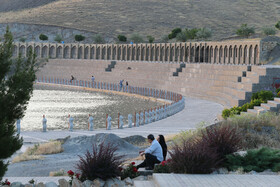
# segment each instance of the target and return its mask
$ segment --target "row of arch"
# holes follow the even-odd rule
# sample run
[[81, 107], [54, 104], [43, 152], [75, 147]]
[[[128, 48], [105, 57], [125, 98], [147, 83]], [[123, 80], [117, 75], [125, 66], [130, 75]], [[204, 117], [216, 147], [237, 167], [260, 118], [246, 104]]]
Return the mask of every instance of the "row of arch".
[[92, 59], [115, 60], [140, 61], [152, 61], [175, 62], [219, 63], [224, 64], [259, 64], [259, 42], [244, 42], [240, 43], [212, 42], [208, 43], [188, 43], [154, 44], [133, 44], [129, 45], [125, 44], [108, 44], [104, 45], [102, 44], [88, 45], [84, 44], [80, 45], [76, 44], [55, 44], [29, 43], [25, 44], [19, 43], [14, 45], [13, 52], [13, 56], [17, 56], [20, 54], [25, 57], [28, 51], [32, 49], [39, 58], [52, 58], [75, 59]]

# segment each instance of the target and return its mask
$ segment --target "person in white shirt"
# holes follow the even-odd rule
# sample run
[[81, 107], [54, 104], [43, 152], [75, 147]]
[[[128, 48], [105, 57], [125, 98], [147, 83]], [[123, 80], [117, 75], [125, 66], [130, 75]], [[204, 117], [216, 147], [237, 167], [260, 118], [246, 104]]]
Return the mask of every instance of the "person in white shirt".
[[145, 151], [140, 153], [141, 156], [145, 155], [145, 159], [144, 162], [143, 162], [137, 166], [137, 169], [143, 167], [145, 167], [146, 170], [153, 170], [155, 164], [163, 161], [163, 154], [161, 145], [159, 144], [157, 140], [156, 141], [154, 137], [151, 133], [147, 138], [149, 143], [151, 143], [151, 146], [146, 149]]

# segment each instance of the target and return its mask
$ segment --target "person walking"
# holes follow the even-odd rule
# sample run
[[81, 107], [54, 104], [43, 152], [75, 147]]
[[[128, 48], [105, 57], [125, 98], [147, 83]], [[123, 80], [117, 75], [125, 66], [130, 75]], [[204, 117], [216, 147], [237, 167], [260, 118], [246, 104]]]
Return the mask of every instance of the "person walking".
[[138, 168], [145, 167], [146, 170], [153, 170], [156, 163], [159, 163], [163, 161], [163, 154], [161, 146], [157, 140], [155, 140], [154, 136], [151, 134], [147, 136], [148, 142], [151, 143], [151, 146], [145, 150], [146, 151], [140, 153], [141, 156], [145, 155], [145, 160], [140, 164], [136, 166], [138, 170]]
[[119, 87], [120, 85], [119, 91], [121, 91], [123, 86], [123, 81], [125, 80], [120, 80]]

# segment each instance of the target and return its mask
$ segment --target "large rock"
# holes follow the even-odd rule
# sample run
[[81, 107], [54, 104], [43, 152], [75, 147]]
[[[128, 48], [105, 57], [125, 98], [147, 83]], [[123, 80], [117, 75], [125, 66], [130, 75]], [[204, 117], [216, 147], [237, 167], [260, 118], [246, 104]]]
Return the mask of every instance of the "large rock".
[[72, 187], [82, 187], [82, 182], [77, 179], [73, 179], [72, 183]]
[[70, 186], [69, 182], [65, 179], [59, 179], [58, 182], [59, 182], [59, 186], [62, 187], [70, 187]]
[[116, 178], [112, 179], [110, 179], [106, 180], [106, 182], [104, 186], [105, 187], [125, 187], [125, 182], [120, 180]]
[[24, 185], [22, 183], [18, 182], [13, 182], [11, 185], [11, 187], [24, 187]]
[[96, 179], [93, 181], [94, 187], [103, 187], [105, 185], [105, 181], [102, 181], [104, 180], [97, 178], [99, 179]]
[[82, 183], [82, 187], [91, 187], [93, 184], [93, 182], [89, 180], [87, 180]]
[[58, 187], [58, 185], [56, 183], [52, 182], [47, 182], [45, 185], [45, 187]]

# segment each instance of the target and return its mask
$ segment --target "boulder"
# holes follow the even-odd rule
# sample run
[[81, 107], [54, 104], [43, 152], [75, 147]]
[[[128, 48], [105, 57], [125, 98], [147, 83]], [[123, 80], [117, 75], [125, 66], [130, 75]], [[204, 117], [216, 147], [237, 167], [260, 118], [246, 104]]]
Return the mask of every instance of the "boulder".
[[112, 178], [114, 179], [110, 179], [106, 180], [104, 187], [125, 187], [125, 182], [120, 180], [116, 178]]
[[93, 182], [89, 180], [87, 180], [82, 183], [82, 187], [91, 187], [93, 184]]
[[103, 187], [105, 185], [105, 181], [104, 181], [101, 179], [98, 178], [94, 180], [93, 183], [95, 187]]
[[128, 185], [133, 185], [134, 182], [133, 181], [130, 177], [128, 177], [124, 179], [125, 184]]
[[69, 182], [65, 179], [59, 179], [58, 182], [59, 182], [59, 186], [62, 187], [70, 187], [70, 186]]
[[11, 187], [24, 187], [24, 185], [22, 183], [18, 182], [13, 182], [11, 185]]
[[73, 179], [72, 183], [72, 187], [82, 187], [82, 182], [77, 179]]
[[45, 184], [42, 182], [41, 182], [37, 184], [37, 187], [45, 187]]
[[58, 187], [58, 185], [56, 183], [52, 182], [47, 182], [45, 185], [45, 187]]

